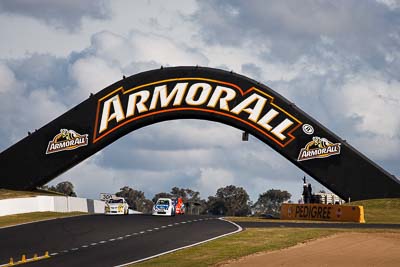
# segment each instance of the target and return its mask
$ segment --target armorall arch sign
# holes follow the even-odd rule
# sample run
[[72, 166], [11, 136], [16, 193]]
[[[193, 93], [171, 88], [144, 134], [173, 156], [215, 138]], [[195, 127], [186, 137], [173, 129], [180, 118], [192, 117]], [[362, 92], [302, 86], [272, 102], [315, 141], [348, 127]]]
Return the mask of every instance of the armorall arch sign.
[[352, 200], [389, 197], [400, 197], [400, 184], [397, 179], [375, 164], [293, 104], [266, 86], [240, 75], [216, 69], [195, 67], [175, 67], [149, 71], [125, 78], [91, 96], [86, 100], [1, 153], [0, 158], [0, 188], [21, 189], [30, 189], [43, 185], [121, 137], [139, 128], [163, 121], [178, 119], [200, 119], [220, 122], [248, 132], [268, 145], [322, 184], [344, 199], [351, 198]]

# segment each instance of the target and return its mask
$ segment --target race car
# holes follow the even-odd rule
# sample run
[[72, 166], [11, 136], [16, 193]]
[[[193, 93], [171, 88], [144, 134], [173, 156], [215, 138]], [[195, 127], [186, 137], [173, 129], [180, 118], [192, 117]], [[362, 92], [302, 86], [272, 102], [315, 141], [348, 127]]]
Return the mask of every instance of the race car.
[[152, 215], [161, 216], [175, 216], [175, 207], [172, 199], [168, 198], [159, 198], [156, 203], [153, 207], [152, 211]]
[[180, 196], [176, 201], [175, 208], [175, 213], [177, 214], [181, 214], [182, 216], [185, 212], [185, 206], [183, 202], [183, 200]]
[[115, 197], [117, 198], [113, 198], [106, 201], [105, 206], [105, 214], [108, 215], [127, 215], [129, 212], [129, 208], [128, 204], [124, 198], [120, 197]]

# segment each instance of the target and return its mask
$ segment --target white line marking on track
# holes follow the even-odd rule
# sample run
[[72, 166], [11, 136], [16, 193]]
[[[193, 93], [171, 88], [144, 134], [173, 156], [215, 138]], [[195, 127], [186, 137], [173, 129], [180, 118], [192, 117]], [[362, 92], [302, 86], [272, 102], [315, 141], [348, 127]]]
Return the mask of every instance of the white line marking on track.
[[[229, 222], [229, 223], [234, 224], [237, 228], [238, 226], [238, 230], [233, 232], [229, 233], [216, 237], [203, 241], [193, 244], [179, 248], [156, 255], [152, 256], [129, 263], [124, 264], [119, 266], [126, 266], [126, 265], [135, 263], [143, 261], [169, 253], [185, 248], [194, 246], [200, 244], [228, 235], [241, 231], [242, 231], [242, 228], [238, 225], [232, 222], [228, 221], [223, 218], [204, 218], [200, 219], [197, 219], [185, 221], [179, 223], [177, 222], [173, 224], [175, 225], [184, 224], [194, 222], [206, 220], [218, 219]], [[81, 248], [86, 248], [90, 246], [95, 246], [99, 244], [103, 244], [108, 242], [108, 241], [113, 242], [112, 241], [125, 239], [123, 238], [125, 237], [129, 237], [133, 235], [143, 234], [147, 231], [148, 232], [152, 232], [153, 230], [159, 230], [160, 228], [156, 227], [155, 228], [151, 229], [147, 229], [147, 230], [136, 233], [128, 234], [123, 237], [113, 238], [106, 241], [104, 241], [94, 242], [89, 245], [82, 245]], [[76, 251], [80, 249], [78, 248], [73, 248], [69, 250], [64, 250], [57, 253], [58, 252], [49, 254], [52, 256], [56, 256], [60, 253], [67, 253], [71, 251]], [[173, 227], [173, 226], [174, 225], [170, 224], [166, 226], [161, 226], [161, 228]]]
[[208, 242], [222, 237], [237, 233], [243, 230], [242, 227], [235, 223], [224, 219], [225, 218], [218, 218], [218, 219], [223, 221], [228, 222], [236, 226], [238, 229], [235, 231], [228, 233], [215, 237], [202, 241], [189, 245], [174, 249], [155, 255], [145, 258], [134, 261], [120, 265], [114, 267], [122, 267], [140, 262], [141, 262], [154, 258], [170, 253], [187, 248], [191, 247]]

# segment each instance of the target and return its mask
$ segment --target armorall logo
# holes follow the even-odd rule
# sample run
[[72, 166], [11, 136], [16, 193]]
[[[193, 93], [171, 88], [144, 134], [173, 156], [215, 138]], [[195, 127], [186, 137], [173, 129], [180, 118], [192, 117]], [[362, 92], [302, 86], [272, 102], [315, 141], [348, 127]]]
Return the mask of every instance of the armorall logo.
[[93, 144], [119, 128], [127, 124], [141, 119], [159, 114], [166, 114], [172, 112], [198, 112], [211, 113], [217, 116], [223, 116], [247, 125], [267, 137], [280, 147], [284, 147], [296, 138], [291, 134], [303, 124], [294, 116], [275, 103], [274, 97], [254, 87], [244, 90], [234, 84], [216, 80], [195, 77], [197, 78], [178, 78], [163, 80], [126, 89], [121, 87], [98, 100], [97, 111], [93, 139]]
[[46, 154], [49, 154], [67, 150], [73, 150], [78, 148], [84, 146], [88, 145], [88, 134], [81, 135], [74, 131], [73, 130], [61, 129], [59, 133], [54, 137], [52, 141], [49, 142], [46, 152]]
[[298, 156], [298, 161], [311, 160], [309, 159], [324, 158], [329, 157], [333, 155], [337, 155], [340, 154], [341, 147], [341, 143], [333, 143], [328, 140], [328, 139], [315, 136], [312, 139], [304, 148], [302, 148]]

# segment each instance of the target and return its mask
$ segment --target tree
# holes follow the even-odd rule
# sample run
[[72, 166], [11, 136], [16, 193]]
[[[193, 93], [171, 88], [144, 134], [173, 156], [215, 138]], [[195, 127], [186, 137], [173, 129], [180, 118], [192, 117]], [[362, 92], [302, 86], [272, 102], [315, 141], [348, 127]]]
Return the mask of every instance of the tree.
[[127, 186], [122, 187], [120, 191], [116, 193], [116, 196], [125, 198], [130, 208], [145, 213], [150, 213], [153, 205], [152, 201], [146, 198], [143, 191], [137, 190], [134, 189]]
[[228, 209], [226, 204], [224, 200], [213, 196], [209, 196], [208, 199], [207, 204], [206, 202], [208, 213], [210, 213], [216, 215], [224, 215], [227, 213]]
[[198, 203], [201, 199], [200, 198], [200, 193], [191, 189], [188, 188], [184, 189], [185, 188], [172, 187], [170, 195], [171, 193], [172, 197], [180, 197], [184, 200], [182, 201], [185, 202], [194, 201], [192, 202], [198, 201]]
[[155, 195], [152, 199], [152, 202], [155, 203], [156, 203], [159, 198], [170, 198], [173, 196], [170, 194], [165, 192], [161, 192], [156, 194]]
[[181, 197], [182, 198], [184, 203], [187, 202], [188, 199], [186, 189], [175, 187], [174, 186], [171, 190], [171, 191], [170, 195], [175, 198]]
[[200, 197], [200, 193], [198, 191], [194, 191], [190, 189], [185, 189], [187, 194], [188, 200], [189, 201], [197, 202], [201, 202], [203, 200]]
[[237, 187], [233, 185], [230, 185], [225, 187], [218, 189], [215, 197], [209, 197], [207, 204], [208, 211], [213, 214], [233, 216], [243, 216], [249, 214], [250, 210], [250, 205], [249, 196], [244, 188], [240, 187]]
[[47, 187], [48, 190], [58, 192], [63, 194], [67, 196], [76, 197], [77, 195], [74, 191], [74, 187], [72, 183], [68, 181], [58, 183], [56, 186]]
[[253, 209], [254, 209], [256, 213], [269, 213], [276, 214], [280, 213], [280, 209], [281, 205], [283, 202], [288, 200], [291, 198], [291, 194], [288, 192], [279, 190], [271, 189], [259, 195], [257, 202], [253, 205]]

